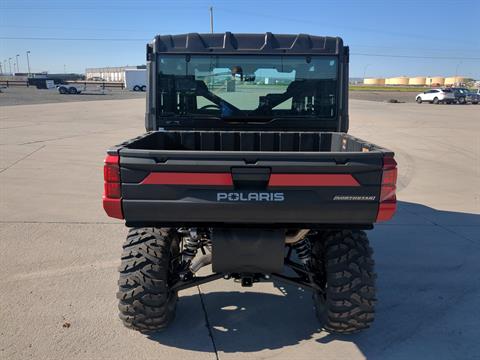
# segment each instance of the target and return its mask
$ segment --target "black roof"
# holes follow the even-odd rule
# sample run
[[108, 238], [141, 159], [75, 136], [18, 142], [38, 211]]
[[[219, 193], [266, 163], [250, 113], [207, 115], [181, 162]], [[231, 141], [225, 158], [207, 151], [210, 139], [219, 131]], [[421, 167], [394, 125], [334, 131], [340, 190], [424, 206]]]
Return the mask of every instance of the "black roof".
[[156, 53], [219, 53], [224, 54], [233, 53], [256, 54], [254, 53], [271, 54], [316, 54], [335, 55], [341, 53], [343, 46], [343, 42], [341, 38], [337, 37], [329, 37], [304, 34], [274, 34], [270, 33], [252, 34], [224, 32], [226, 33], [211, 33], [205, 34], [193, 33], [174, 35], [156, 35], [153, 45]]

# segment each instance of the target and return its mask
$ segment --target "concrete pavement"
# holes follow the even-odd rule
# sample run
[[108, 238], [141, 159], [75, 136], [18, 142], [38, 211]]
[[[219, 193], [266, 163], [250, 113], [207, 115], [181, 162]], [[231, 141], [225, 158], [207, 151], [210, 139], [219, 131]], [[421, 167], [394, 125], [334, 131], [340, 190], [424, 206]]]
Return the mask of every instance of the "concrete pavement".
[[143, 132], [144, 100], [118, 100], [0, 107], [0, 296], [0, 359], [125, 359], [212, 359], [247, 358], [304, 359], [394, 359], [417, 358], [428, 359], [479, 358], [478, 321], [480, 317], [480, 264], [480, 190], [480, 108], [473, 106], [442, 106], [351, 101], [351, 134], [394, 150], [399, 164], [399, 211], [394, 220], [369, 232], [377, 264], [379, 301], [376, 321], [370, 330], [354, 336], [334, 336], [320, 331], [313, 312], [310, 293], [291, 286], [265, 283], [246, 289], [231, 281], [221, 280], [181, 292], [175, 322], [168, 331], [147, 336], [125, 329], [117, 318], [115, 293], [120, 252], [126, 229], [121, 222], [106, 217], [100, 204], [103, 183], [102, 164], [106, 148]]

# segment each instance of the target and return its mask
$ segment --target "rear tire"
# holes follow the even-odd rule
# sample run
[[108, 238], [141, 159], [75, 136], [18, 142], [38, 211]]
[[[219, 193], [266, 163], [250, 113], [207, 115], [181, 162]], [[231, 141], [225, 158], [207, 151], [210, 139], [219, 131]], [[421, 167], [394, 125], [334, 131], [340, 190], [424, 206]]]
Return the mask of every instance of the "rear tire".
[[133, 87], [133, 91], [137, 92], [140, 91], [141, 87], [140, 89], [140, 86], [136, 85]]
[[77, 94], [77, 92], [78, 92], [76, 88], [72, 87], [71, 86], [68, 90], [69, 94]]
[[171, 291], [169, 287], [172, 275], [175, 269], [173, 258], [177, 256], [179, 251], [177, 234], [166, 229], [154, 228], [132, 228], [129, 232], [123, 248], [122, 260], [120, 268], [119, 289], [117, 296], [119, 302], [120, 318], [126, 327], [143, 332], [161, 330], [167, 327], [173, 320], [175, 316], [176, 305], [178, 297], [177, 292]]
[[141, 91], [144, 92], [146, 91], [146, 86], [144, 85], [142, 86], [141, 87]]
[[368, 239], [365, 232], [356, 230], [345, 230], [328, 232], [319, 237], [314, 243], [312, 249], [312, 267], [315, 273], [315, 281], [321, 285], [325, 284], [325, 293], [314, 292], [314, 300], [317, 317], [327, 331], [345, 334], [358, 332], [369, 327], [374, 319], [374, 307], [376, 302], [375, 293], [375, 282], [374, 263], [372, 257], [373, 252], [369, 245]]
[[436, 96], [433, 100], [433, 104], [439, 104], [439, 100]]
[[464, 97], [460, 97], [458, 100], [458, 103], [463, 105], [464, 104], [466, 103], [466, 99]]
[[417, 96], [416, 101], [418, 104], [422, 104], [422, 100], [419, 96], [418, 98]]
[[67, 94], [68, 92], [67, 88], [66, 88], [62, 86], [63, 87], [59, 87], [58, 90], [60, 94]]

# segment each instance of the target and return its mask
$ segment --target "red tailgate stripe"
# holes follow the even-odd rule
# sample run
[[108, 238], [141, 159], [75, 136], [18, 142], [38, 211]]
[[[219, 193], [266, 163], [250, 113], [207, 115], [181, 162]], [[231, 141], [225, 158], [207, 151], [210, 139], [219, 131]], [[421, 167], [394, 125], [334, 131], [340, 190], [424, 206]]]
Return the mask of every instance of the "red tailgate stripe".
[[224, 186], [233, 186], [232, 177], [230, 173], [197, 173], [175, 172], [155, 172], [150, 174], [140, 183], [143, 184], [172, 185], [201, 185]]
[[269, 186], [273, 187], [286, 186], [298, 187], [303, 186], [321, 187], [322, 186], [360, 186], [357, 180], [349, 174], [271, 174], [269, 182]]

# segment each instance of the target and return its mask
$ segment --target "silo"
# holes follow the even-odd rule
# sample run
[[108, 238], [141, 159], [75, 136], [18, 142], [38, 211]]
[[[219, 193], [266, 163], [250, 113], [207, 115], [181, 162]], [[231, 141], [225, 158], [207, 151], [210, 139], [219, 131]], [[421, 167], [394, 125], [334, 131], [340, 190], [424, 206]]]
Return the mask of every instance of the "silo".
[[408, 85], [419, 86], [425, 86], [426, 82], [426, 77], [411, 77], [413, 78], [409, 78], [409, 80]]
[[366, 78], [363, 80], [363, 84], [366, 85], [373, 85], [380, 86], [385, 85], [385, 79], [381, 78]]
[[445, 80], [444, 84], [447, 85], [460, 85], [466, 83], [467, 79], [466, 77], [462, 76], [452, 76], [454, 77], [449, 77], [445, 78]]
[[409, 78], [407, 77], [395, 77], [391, 78], [387, 78], [385, 82], [386, 85], [408, 85], [409, 83]]
[[426, 77], [426, 80], [425, 85], [428, 86], [434, 87], [439, 86], [443, 86], [445, 83], [445, 78], [441, 77]]

